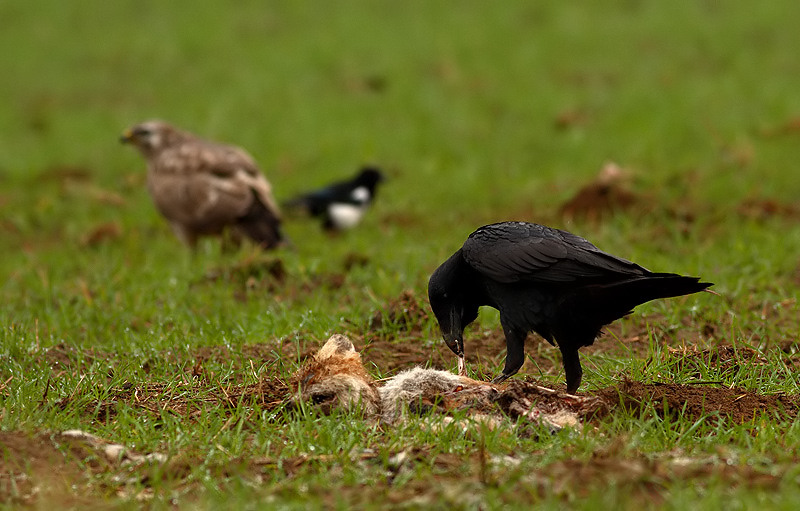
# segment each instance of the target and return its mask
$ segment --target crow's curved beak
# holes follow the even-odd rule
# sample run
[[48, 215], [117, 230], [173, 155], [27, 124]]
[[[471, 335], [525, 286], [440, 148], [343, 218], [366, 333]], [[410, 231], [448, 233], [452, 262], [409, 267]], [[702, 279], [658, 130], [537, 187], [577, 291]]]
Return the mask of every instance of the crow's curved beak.
[[121, 135], [119, 139], [120, 143], [124, 143], [123, 144], [132, 142], [134, 138], [134, 134], [132, 130], [129, 129], [124, 131]]
[[443, 338], [448, 347], [458, 356], [463, 358], [464, 354], [463, 343], [463, 336], [451, 332], [443, 333]]
[[464, 357], [463, 342], [463, 330], [461, 312], [458, 308], [452, 308], [447, 315], [442, 318], [445, 321], [440, 321], [440, 325], [442, 332], [444, 341], [454, 354], [460, 357]]

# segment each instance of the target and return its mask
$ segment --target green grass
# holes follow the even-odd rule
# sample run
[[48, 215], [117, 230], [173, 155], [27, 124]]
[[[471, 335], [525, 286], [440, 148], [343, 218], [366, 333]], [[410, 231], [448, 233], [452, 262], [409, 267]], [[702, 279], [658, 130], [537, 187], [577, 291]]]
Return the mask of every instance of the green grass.
[[[0, 107], [0, 344], [0, 429], [32, 432], [80, 428], [143, 451], [158, 450], [194, 461], [184, 479], [154, 478], [155, 507], [282, 506], [386, 507], [395, 497], [414, 507], [542, 506], [596, 509], [602, 505], [794, 509], [800, 498], [796, 452], [800, 439], [799, 426], [769, 417], [743, 426], [623, 413], [579, 431], [521, 437], [505, 431], [465, 437], [454, 429], [435, 435], [414, 426], [385, 431], [353, 417], [306, 416], [274, 423], [259, 405], [209, 406], [203, 398], [232, 381], [245, 385], [265, 376], [289, 377], [300, 361], [279, 351], [284, 338], [320, 343], [333, 332], [365, 333], [368, 319], [407, 288], [424, 297], [428, 275], [479, 225], [508, 218], [543, 222], [570, 229], [605, 249], [657, 270], [702, 275], [720, 294], [646, 304], [637, 313], [651, 319], [649, 358], [626, 357], [618, 351], [587, 357], [585, 391], [616, 384], [622, 374], [636, 380], [685, 382], [699, 376], [762, 393], [797, 393], [798, 382], [778, 345], [799, 339], [800, 227], [797, 215], [752, 219], [737, 214], [741, 201], [756, 197], [798, 205], [799, 131], [779, 129], [800, 115], [798, 2], [531, 2], [348, 1], [329, 4], [298, 2], [74, 2], [39, 1], [2, 4]], [[331, 240], [312, 223], [295, 219], [285, 227], [298, 249], [279, 253], [288, 281], [272, 289], [260, 280], [252, 289], [224, 273], [258, 255], [248, 248], [228, 253], [209, 240], [192, 256], [173, 237], [146, 195], [141, 157], [116, 142], [123, 127], [155, 116], [198, 133], [246, 147], [258, 159], [280, 198], [353, 172], [363, 162], [377, 162], [391, 177], [361, 228]], [[561, 488], [531, 478], [538, 470], [564, 460], [589, 460], [610, 449], [621, 459], [659, 459], [678, 451], [777, 474], [779, 490], [722, 477], [656, 479], [660, 500], [650, 500], [630, 481]], [[554, 212], [609, 159], [634, 172], [633, 187], [657, 207], [647, 214], [615, 215], [600, 223], [564, 222]], [[178, 393], [200, 347], [228, 346], [231, 360], [207, 361], [209, 387], [190, 395], [200, 413], [190, 419], [118, 404], [112, 421], [94, 420], [86, 408], [111, 401], [122, 385], [156, 383]], [[715, 337], [700, 349], [720, 343], [759, 349], [768, 362], [730, 372], [674, 365], [665, 348], [682, 344], [669, 333], [700, 328], [715, 325]], [[389, 457], [413, 446], [425, 455], [386, 484]], [[291, 475], [270, 465], [253, 470], [253, 459], [288, 460], [304, 454], [333, 456], [299, 465]], [[514, 456], [519, 466], [495, 466], [483, 482], [477, 467], [481, 441], [490, 457]], [[316, 284], [340, 273], [349, 254], [362, 254], [369, 263], [349, 271], [341, 288]], [[251, 366], [243, 346], [275, 343], [274, 362]], [[58, 344], [76, 349], [68, 371], [52, 365], [45, 353]], [[119, 227], [119, 235], [94, 245], [83, 240], [107, 222]], [[97, 505], [135, 506], [135, 502], [96, 490]], [[439, 338], [434, 323], [426, 321], [420, 341]], [[555, 119], [572, 111], [579, 120], [559, 129]], [[484, 313], [481, 328], [497, 329], [497, 315]], [[376, 458], [351, 463], [354, 456], [372, 449]], [[694, 220], [685, 224], [672, 210], [692, 212]], [[65, 169], [78, 170], [84, 177], [65, 179]]]

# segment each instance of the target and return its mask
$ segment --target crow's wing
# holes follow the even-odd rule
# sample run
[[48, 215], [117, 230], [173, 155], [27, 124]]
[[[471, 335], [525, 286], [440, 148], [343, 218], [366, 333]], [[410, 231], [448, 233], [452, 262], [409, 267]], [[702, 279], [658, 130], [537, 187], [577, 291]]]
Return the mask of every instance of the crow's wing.
[[499, 282], [508, 283], [525, 281], [546, 283], [569, 282], [588, 279], [600, 281], [625, 277], [645, 275], [651, 273], [639, 265], [603, 252], [585, 239], [567, 232], [536, 224], [521, 222], [506, 222], [482, 227], [471, 234], [462, 247], [462, 254], [467, 263], [482, 274]]

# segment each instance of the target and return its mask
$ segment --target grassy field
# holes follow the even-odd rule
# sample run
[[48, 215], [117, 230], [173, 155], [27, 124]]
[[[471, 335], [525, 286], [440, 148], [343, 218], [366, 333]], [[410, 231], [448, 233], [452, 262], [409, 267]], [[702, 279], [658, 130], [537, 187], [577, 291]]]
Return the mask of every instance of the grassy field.
[[[2, 2], [0, 109], [0, 364], [0, 499], [7, 505], [94, 507], [212, 508], [406, 507], [487, 509], [536, 505], [551, 509], [616, 507], [795, 509], [800, 499], [800, 428], [797, 421], [800, 260], [800, 118], [799, 3], [610, 1], [594, 2], [268, 2], [84, 2]], [[480, 224], [513, 219], [541, 222], [583, 235], [601, 248], [656, 270], [703, 276], [718, 292], [645, 304], [584, 352], [584, 395], [619, 395], [609, 411], [559, 433], [512, 424], [499, 430], [421, 427], [424, 417], [397, 428], [381, 427], [356, 414], [284, 416], [278, 405], [299, 365], [334, 332], [351, 335], [375, 378], [418, 364], [454, 368], [426, 303], [428, 275]], [[355, 231], [331, 238], [305, 218], [289, 218], [285, 226], [297, 249], [262, 254], [252, 246], [226, 252], [209, 239], [193, 255], [174, 238], [146, 195], [142, 157], [117, 142], [124, 127], [155, 116], [202, 135], [246, 147], [261, 164], [279, 199], [355, 172], [362, 163], [378, 163], [390, 176], [365, 222]], [[623, 187], [635, 202], [597, 219], [563, 216], [560, 208], [610, 160], [630, 174]], [[142, 453], [161, 452], [170, 458], [164, 465], [128, 468], [101, 464], [59, 444], [56, 432], [76, 427]], [[505, 354], [497, 314], [487, 309], [465, 339], [473, 375], [488, 377], [499, 372]], [[564, 389], [559, 352], [533, 336], [519, 379]], [[702, 392], [728, 392], [716, 403]], [[658, 392], [686, 390], [673, 399]]]

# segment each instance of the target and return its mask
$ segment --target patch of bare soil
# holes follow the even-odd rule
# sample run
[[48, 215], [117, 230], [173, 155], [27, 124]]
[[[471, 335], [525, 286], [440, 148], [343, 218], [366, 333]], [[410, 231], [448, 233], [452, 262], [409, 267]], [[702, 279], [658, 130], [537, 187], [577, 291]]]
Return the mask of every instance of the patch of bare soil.
[[55, 447], [47, 434], [30, 435], [19, 432], [4, 432], [0, 433], [0, 502], [15, 505], [31, 505], [39, 499], [53, 499], [64, 496], [66, 503], [75, 502], [77, 495], [70, 489], [76, 482], [86, 479], [86, 474], [77, 464], [68, 463], [63, 453]]
[[387, 76], [380, 74], [369, 74], [356, 76], [350, 75], [340, 79], [341, 85], [347, 92], [354, 93], [373, 93], [378, 94], [386, 91], [389, 86], [390, 82]]
[[604, 165], [596, 179], [582, 187], [576, 194], [559, 208], [559, 215], [569, 220], [574, 219], [586, 220], [591, 222], [599, 220], [611, 213], [628, 210], [643, 199], [628, 189], [625, 182], [628, 173], [612, 161]]
[[569, 108], [558, 113], [553, 120], [553, 124], [554, 128], [560, 131], [564, 131], [585, 126], [591, 120], [591, 114], [586, 108]]
[[93, 227], [87, 231], [81, 236], [80, 241], [81, 246], [86, 247], [94, 247], [121, 238], [122, 234], [122, 226], [117, 222], [113, 221], [99, 224]]
[[737, 213], [743, 217], [762, 221], [774, 217], [795, 220], [800, 219], [800, 203], [786, 203], [773, 199], [752, 197], [744, 200], [738, 205]]
[[702, 385], [686, 385], [661, 383], [647, 384], [629, 380], [625, 380], [617, 386], [599, 390], [593, 394], [611, 404], [617, 405], [633, 412], [643, 411], [654, 405], [655, 412], [660, 416], [668, 418], [681, 414], [695, 420], [708, 416], [716, 416], [723, 420], [740, 424], [756, 420], [763, 415], [777, 416], [788, 420], [795, 418], [800, 404], [800, 396], [780, 394], [764, 395], [740, 389]]
[[[162, 454], [141, 455], [121, 446], [73, 429], [72, 431], [30, 434], [11, 431], [0, 432], [0, 503], [15, 505], [39, 505], [51, 503], [60, 508], [84, 508], [96, 502], [98, 498], [107, 499], [113, 495], [122, 496], [142, 496], [129, 493], [129, 488], [136, 492], [142, 491], [137, 486], [147, 480], [150, 469], [166, 460]], [[113, 489], [105, 486], [99, 495], [96, 475], [106, 474], [105, 484], [113, 483]]]
[[793, 134], [800, 131], [800, 117], [794, 116], [796, 117], [791, 117], [783, 121], [761, 129], [760, 133], [763, 137], [768, 138]]

